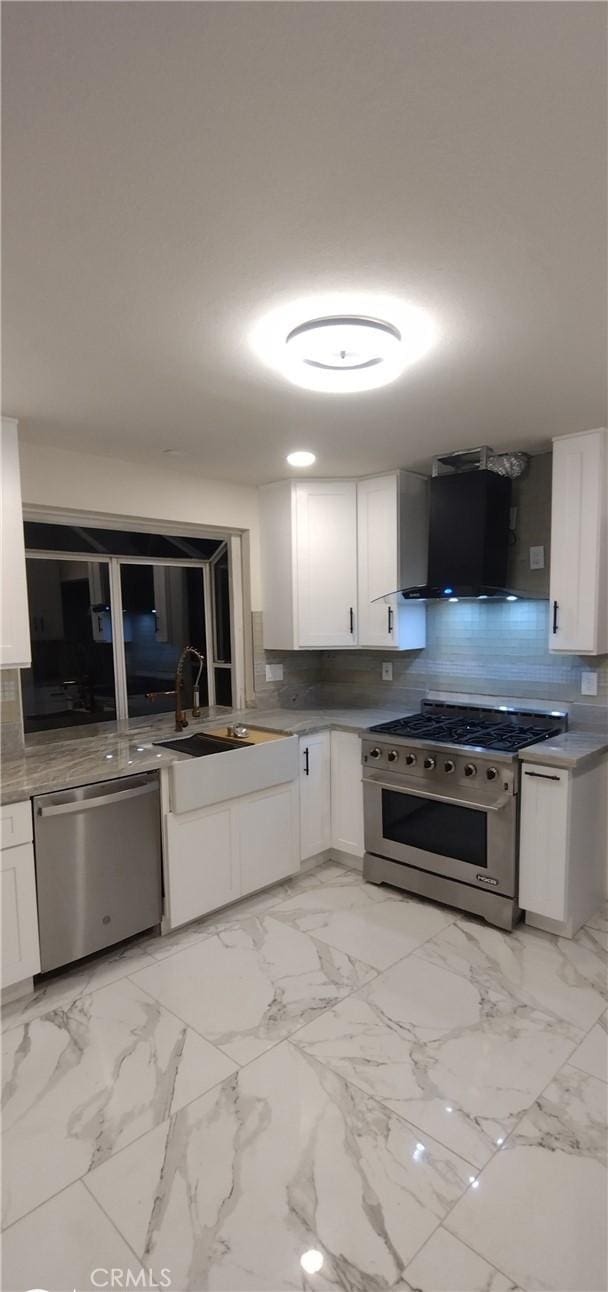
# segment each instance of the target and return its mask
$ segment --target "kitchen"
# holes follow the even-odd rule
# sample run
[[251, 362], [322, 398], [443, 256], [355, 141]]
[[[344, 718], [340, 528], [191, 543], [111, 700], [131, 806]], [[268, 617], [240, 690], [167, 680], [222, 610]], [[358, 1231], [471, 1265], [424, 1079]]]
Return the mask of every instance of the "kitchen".
[[4, 381], [2, 432], [2, 754], [3, 1286], [9, 1291], [117, 1286], [236, 1289], [592, 1289], [606, 1288], [606, 1093], [608, 829], [608, 433], [606, 423], [604, 116], [603, 9], [576, 5], [22, 5], [3, 3], [5, 76]]

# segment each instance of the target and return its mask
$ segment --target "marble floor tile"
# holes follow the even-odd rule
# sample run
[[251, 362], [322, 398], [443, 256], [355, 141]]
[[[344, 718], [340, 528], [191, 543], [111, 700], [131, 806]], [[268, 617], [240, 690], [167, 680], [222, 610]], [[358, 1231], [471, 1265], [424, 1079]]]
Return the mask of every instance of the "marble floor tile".
[[499, 1151], [481, 1174], [476, 1189], [470, 1188], [448, 1217], [446, 1227], [527, 1290], [549, 1289], [561, 1292], [605, 1292], [608, 1280], [606, 1230], [608, 1210], [606, 1135], [606, 1085], [567, 1064], [534, 1105], [503, 1149]]
[[3, 1006], [1, 1013], [1, 1030], [22, 1025], [60, 1006], [64, 1009], [80, 997], [153, 963], [142, 940], [137, 940], [113, 949], [74, 968], [45, 979], [31, 993]]
[[588, 926], [584, 926], [576, 936], [574, 940], [578, 944], [586, 947], [597, 955], [608, 966], [608, 931], [601, 930]]
[[363, 887], [362, 875], [336, 863], [328, 862], [264, 889], [164, 936], [156, 936], [146, 941], [145, 950], [155, 959], [160, 960], [251, 917], [268, 913], [299, 892], [321, 889], [328, 885], [350, 888]]
[[[292, 1289], [347, 1289], [351, 1292], [388, 1292], [406, 1287], [402, 1276], [407, 1263], [466, 1188], [471, 1167], [429, 1139], [421, 1151], [416, 1132], [388, 1110], [285, 1041], [91, 1174], [86, 1182], [147, 1268], [171, 1268], [175, 1288], [211, 1292], [287, 1292]], [[311, 1250], [321, 1253], [321, 1271], [307, 1279], [299, 1260]]]
[[608, 901], [605, 901], [598, 909], [588, 922], [588, 926], [608, 933]]
[[574, 1052], [570, 1058], [569, 1062], [576, 1067], [604, 1081], [608, 1081], [608, 1010], [598, 1021], [587, 1035], [579, 1047]]
[[600, 1017], [608, 1000], [608, 975], [604, 958], [587, 942], [560, 938], [522, 926], [511, 933], [504, 933], [479, 921], [461, 917], [415, 952], [416, 956], [445, 967], [468, 978], [479, 987], [495, 988], [510, 995], [514, 1002], [522, 1002], [566, 1020], [585, 1031]]
[[293, 1043], [388, 1105], [425, 1134], [429, 1134], [480, 1168], [487, 1162], [541, 1090], [570, 1055], [582, 1032], [527, 1005], [514, 1006], [509, 997], [477, 985], [419, 958], [409, 957], [295, 1035]]
[[329, 884], [312, 890], [297, 893], [273, 909], [273, 918], [304, 931], [351, 956], [355, 956], [378, 970], [384, 970], [453, 921], [455, 913], [440, 907], [410, 899], [395, 890], [362, 882], [347, 888]]
[[375, 976], [372, 968], [266, 915], [242, 921], [209, 938], [134, 975], [134, 981], [236, 1061], [245, 1064]]
[[515, 1284], [473, 1251], [440, 1226], [406, 1269], [407, 1286], [414, 1292], [519, 1292]]
[[[124, 1240], [81, 1182], [77, 1182], [14, 1224], [2, 1235], [2, 1286], [6, 1292], [25, 1292], [29, 1289], [46, 1289], [50, 1292], [70, 1292], [74, 1289], [93, 1291], [91, 1275], [95, 1269], [132, 1271], [133, 1279], [139, 1275], [142, 1267]], [[104, 1273], [95, 1276], [104, 1279]]]
[[235, 1067], [229, 1059], [178, 1020], [126, 978], [3, 1034], [3, 1223], [8, 1225], [182, 1106], [226, 1077]]

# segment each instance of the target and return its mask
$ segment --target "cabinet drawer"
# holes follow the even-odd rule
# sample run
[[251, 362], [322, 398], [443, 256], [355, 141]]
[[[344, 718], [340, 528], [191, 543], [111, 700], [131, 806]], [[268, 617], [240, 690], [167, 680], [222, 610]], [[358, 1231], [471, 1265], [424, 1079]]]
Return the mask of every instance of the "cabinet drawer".
[[31, 802], [28, 798], [24, 801], [0, 807], [0, 845], [3, 849], [32, 841], [33, 837]]

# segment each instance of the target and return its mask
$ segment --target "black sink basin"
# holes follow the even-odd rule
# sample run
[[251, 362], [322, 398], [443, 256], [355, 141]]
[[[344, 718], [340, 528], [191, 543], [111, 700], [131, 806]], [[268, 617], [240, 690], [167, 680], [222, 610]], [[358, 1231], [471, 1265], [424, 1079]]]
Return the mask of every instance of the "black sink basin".
[[244, 746], [250, 746], [253, 742], [241, 739], [230, 740], [200, 733], [189, 736], [161, 742], [154, 742], [157, 746], [176, 750], [193, 757], [201, 757], [224, 752], [229, 752]]

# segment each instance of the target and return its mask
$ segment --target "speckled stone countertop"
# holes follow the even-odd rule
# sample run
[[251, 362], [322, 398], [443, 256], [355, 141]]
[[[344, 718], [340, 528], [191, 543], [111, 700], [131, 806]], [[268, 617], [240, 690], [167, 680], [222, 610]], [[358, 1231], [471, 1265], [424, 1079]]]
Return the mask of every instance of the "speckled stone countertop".
[[575, 730], [566, 732], [557, 737], [525, 748], [519, 751], [519, 758], [523, 761], [570, 769], [575, 769], [608, 753], [608, 733], [579, 731]]
[[[45, 793], [161, 768], [189, 756], [170, 749], [159, 749], [155, 742], [177, 737], [173, 714], [166, 714], [145, 722], [134, 722], [119, 730], [116, 723], [101, 724], [92, 731], [74, 730], [41, 734], [28, 738], [24, 756], [3, 759], [1, 770], [0, 804], [7, 804]], [[229, 722], [239, 721], [249, 726], [301, 735], [331, 728], [358, 732], [378, 723], [400, 717], [413, 710], [369, 709], [259, 709], [235, 710], [218, 708], [205, 711], [204, 718], [190, 721], [183, 737]]]

